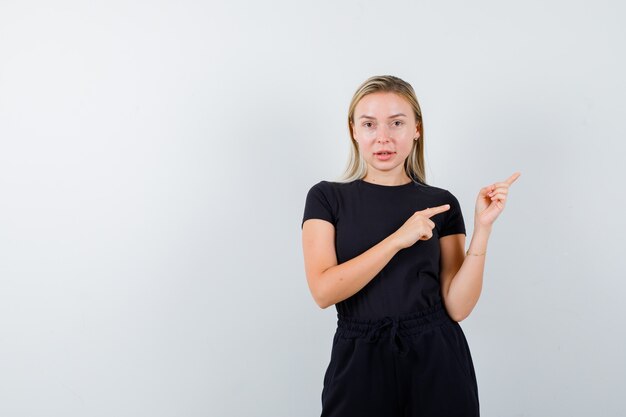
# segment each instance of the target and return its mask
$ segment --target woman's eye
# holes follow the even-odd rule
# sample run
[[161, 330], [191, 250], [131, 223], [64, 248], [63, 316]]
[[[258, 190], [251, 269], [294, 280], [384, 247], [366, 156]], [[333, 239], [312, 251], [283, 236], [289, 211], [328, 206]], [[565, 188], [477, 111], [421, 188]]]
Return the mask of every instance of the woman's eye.
[[393, 123], [399, 123], [397, 124], [395, 125], [398, 126], [402, 124], [404, 122], [400, 121], [396, 121]]
[[372, 122], [365, 122], [363, 125], [366, 127], [370, 127], [371, 123]]

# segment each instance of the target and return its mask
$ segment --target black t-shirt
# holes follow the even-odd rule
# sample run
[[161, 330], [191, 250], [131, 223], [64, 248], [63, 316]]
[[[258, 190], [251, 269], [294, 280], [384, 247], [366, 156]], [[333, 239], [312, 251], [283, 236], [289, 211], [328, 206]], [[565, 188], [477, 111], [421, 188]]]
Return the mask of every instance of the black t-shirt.
[[326, 220], [335, 226], [335, 246], [338, 264], [343, 263], [363, 253], [399, 229], [414, 212], [450, 203], [450, 209], [429, 218], [436, 224], [431, 239], [418, 241], [410, 247], [400, 250], [368, 284], [352, 296], [336, 304], [337, 312], [345, 316], [369, 319], [410, 314], [432, 306], [441, 300], [439, 272], [440, 268], [440, 254], [439, 237], [457, 233], [466, 234], [463, 216], [458, 200], [449, 191], [415, 181], [403, 185], [388, 186], [371, 183], [361, 180], [344, 183], [321, 181], [310, 188], [307, 194], [302, 224], [308, 219], [313, 218]]

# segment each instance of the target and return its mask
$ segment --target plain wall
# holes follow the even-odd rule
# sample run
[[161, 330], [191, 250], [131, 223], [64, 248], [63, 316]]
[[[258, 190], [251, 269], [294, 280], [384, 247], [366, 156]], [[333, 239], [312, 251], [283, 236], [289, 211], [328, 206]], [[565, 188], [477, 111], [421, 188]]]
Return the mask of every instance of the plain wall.
[[320, 415], [322, 382], [336, 323], [335, 307], [321, 310], [310, 295], [304, 272], [300, 228], [307, 190], [318, 181], [338, 178], [347, 162], [349, 141], [346, 118], [350, 100], [358, 85], [371, 75], [394, 74], [413, 84], [423, 110], [428, 183], [450, 190], [460, 200], [470, 241], [478, 189], [521, 171], [490, 237], [482, 295], [472, 314], [461, 323], [471, 348], [478, 379], [483, 417], [625, 416], [626, 360], [624, 246], [624, 158], [626, 77], [624, 3], [616, 1], [434, 2], [315, 1], [305, 2], [205, 2], [182, 0], [168, 2], [108, 1], [0, 1], [0, 416], [245, 416], [300, 417]]

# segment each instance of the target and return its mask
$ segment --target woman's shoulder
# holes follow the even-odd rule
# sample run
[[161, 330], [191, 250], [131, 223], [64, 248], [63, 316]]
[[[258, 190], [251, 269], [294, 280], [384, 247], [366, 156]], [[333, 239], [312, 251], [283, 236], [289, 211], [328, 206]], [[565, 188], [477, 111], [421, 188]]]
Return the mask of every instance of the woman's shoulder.
[[446, 187], [447, 188], [433, 186], [429, 186], [429, 189], [433, 196], [440, 198], [447, 203], [452, 202], [456, 202], [457, 200], [456, 196]]
[[433, 195], [442, 195], [450, 192], [445, 188], [432, 185], [428, 185], [420, 183], [416, 183], [423, 189]]
[[345, 189], [351, 187], [359, 180], [349, 181], [325, 180], [321, 180], [313, 185], [310, 189], [328, 190], [332, 190]]
[[338, 191], [337, 189], [340, 184], [334, 181], [325, 180], [321, 180], [309, 187], [308, 194], [313, 195], [323, 196], [329, 199], [333, 197]]

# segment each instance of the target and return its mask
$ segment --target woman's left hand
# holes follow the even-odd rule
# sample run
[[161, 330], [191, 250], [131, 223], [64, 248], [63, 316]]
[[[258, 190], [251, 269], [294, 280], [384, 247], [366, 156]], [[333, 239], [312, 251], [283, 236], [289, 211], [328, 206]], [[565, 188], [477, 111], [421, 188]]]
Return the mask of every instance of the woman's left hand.
[[498, 182], [481, 189], [477, 198], [475, 214], [475, 224], [478, 226], [482, 226], [491, 227], [495, 220], [504, 209], [509, 187], [522, 173], [516, 172], [503, 182]]

